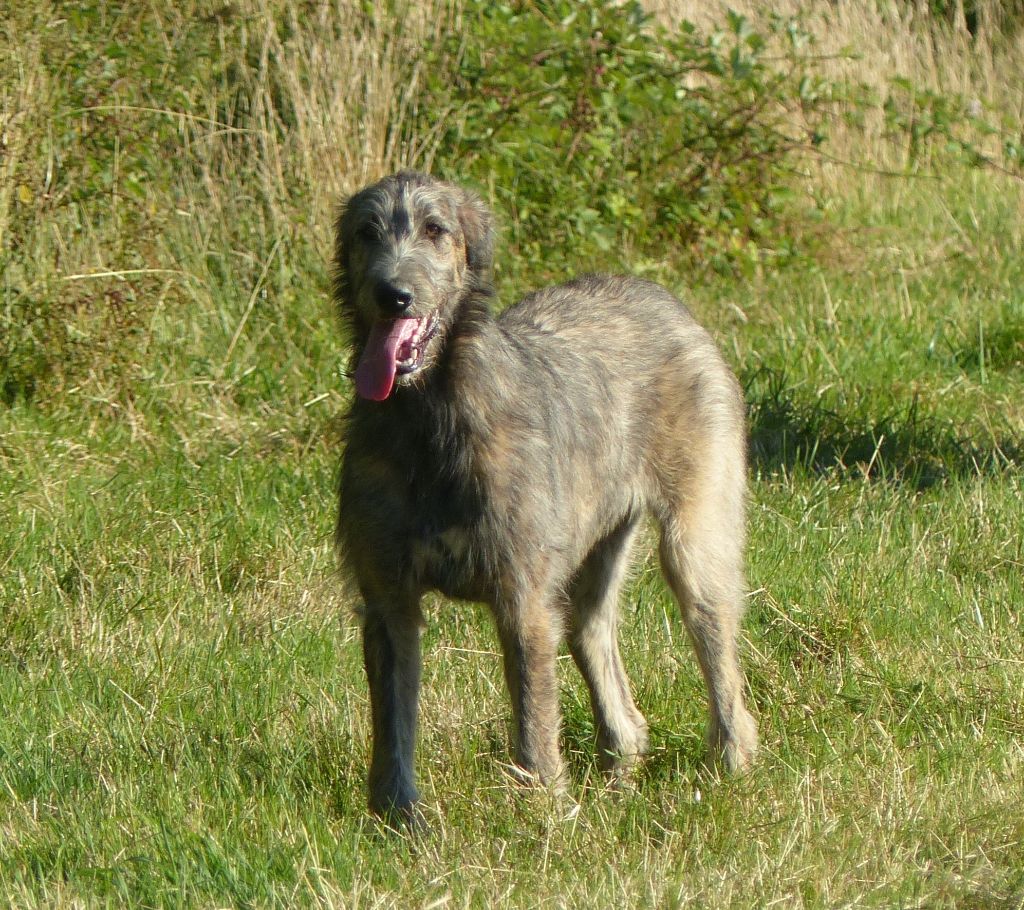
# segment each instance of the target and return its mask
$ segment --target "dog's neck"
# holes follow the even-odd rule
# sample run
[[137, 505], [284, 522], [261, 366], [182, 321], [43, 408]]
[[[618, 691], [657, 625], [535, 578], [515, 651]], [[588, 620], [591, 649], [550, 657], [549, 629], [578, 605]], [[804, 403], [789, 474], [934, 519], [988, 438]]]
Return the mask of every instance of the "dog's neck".
[[404, 476], [414, 477], [425, 471], [430, 476], [444, 478], [444, 487], [450, 497], [471, 496], [474, 453], [478, 445], [488, 439], [490, 414], [482, 381], [493, 368], [492, 356], [508, 344], [491, 308], [490, 293], [476, 293], [463, 299], [437, 359], [422, 378], [414, 384], [397, 386], [386, 400], [377, 402], [357, 397], [353, 401], [347, 432], [369, 440], [365, 445], [375, 449], [385, 458], [400, 465]]

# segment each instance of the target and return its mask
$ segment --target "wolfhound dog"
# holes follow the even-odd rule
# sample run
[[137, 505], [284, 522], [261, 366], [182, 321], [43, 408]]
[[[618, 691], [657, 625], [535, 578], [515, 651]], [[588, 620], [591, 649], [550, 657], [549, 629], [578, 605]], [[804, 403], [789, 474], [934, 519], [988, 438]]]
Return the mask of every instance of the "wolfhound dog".
[[370, 808], [386, 817], [407, 820], [417, 817], [414, 757], [420, 677], [421, 595], [428, 590], [489, 605], [497, 624], [514, 715], [515, 760], [524, 778], [558, 788], [563, 777], [555, 658], [563, 635], [590, 691], [601, 767], [617, 775], [646, 750], [648, 725], [634, 703], [617, 645], [618, 599], [639, 525], [651, 513], [660, 528], [660, 562], [696, 651], [710, 695], [709, 748], [729, 771], [746, 767], [756, 751], [756, 724], [745, 706], [736, 639], [744, 602], [745, 427], [741, 389], [710, 337], [675, 297], [653, 283], [626, 277], [586, 277], [534, 293], [495, 318], [489, 281], [494, 241], [491, 213], [476, 195], [419, 173], [402, 171], [362, 190], [349, 199], [336, 225], [336, 298], [353, 335], [356, 396], [350, 412], [340, 485], [338, 548], [363, 597], [363, 655], [370, 688], [373, 738], [369, 783]]

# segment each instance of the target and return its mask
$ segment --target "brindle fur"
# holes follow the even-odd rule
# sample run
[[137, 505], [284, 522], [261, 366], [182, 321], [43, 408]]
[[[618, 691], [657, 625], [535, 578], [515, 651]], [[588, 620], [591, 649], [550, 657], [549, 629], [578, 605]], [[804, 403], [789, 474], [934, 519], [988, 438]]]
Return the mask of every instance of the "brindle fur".
[[744, 602], [745, 428], [740, 387], [711, 339], [676, 298], [657, 285], [633, 278], [591, 276], [536, 292], [495, 318], [491, 313], [492, 218], [480, 199], [459, 187], [405, 171], [364, 189], [350, 199], [337, 224], [336, 293], [343, 319], [352, 327], [357, 358], [380, 311], [381, 287], [403, 287], [411, 293], [410, 316], [437, 311], [441, 327], [419, 372], [403, 377], [383, 403], [356, 398], [351, 410], [340, 484], [339, 549], [364, 598], [363, 647], [371, 698], [373, 738], [369, 785], [371, 808], [389, 817], [410, 818], [415, 812], [414, 756], [420, 671], [421, 594], [429, 590], [489, 605], [504, 649], [504, 670], [513, 705], [516, 762], [528, 778], [558, 787], [563, 777], [555, 658], [563, 635], [590, 691], [601, 766], [614, 774], [626, 770], [648, 746], [647, 724], [633, 701], [617, 645], [618, 599], [639, 525], [649, 513], [660, 527], [660, 561], [695, 648], [710, 693], [709, 747], [726, 770], [748, 766], [756, 751], [756, 724], [745, 707], [736, 640]]

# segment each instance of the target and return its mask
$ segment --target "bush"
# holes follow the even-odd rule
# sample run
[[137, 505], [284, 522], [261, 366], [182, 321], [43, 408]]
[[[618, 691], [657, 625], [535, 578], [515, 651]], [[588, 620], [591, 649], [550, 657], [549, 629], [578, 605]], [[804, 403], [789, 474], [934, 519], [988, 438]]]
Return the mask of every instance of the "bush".
[[581, 260], [616, 261], [624, 247], [659, 260], [677, 253], [698, 253], [720, 266], [741, 266], [765, 257], [786, 258], [794, 253], [793, 231], [786, 226], [797, 210], [791, 203], [794, 170], [800, 154], [822, 142], [826, 120], [837, 104], [835, 88], [815, 73], [807, 36], [793, 23], [773, 17], [761, 32], [742, 16], [730, 13], [726, 30], [705, 36], [687, 22], [675, 36], [655, 27], [638, 4], [582, 3], [567, 1], [497, 4], [473, 0], [466, 5], [464, 29], [438, 50], [435, 77], [414, 129], [441, 133], [434, 171], [487, 187], [511, 213], [513, 246], [528, 260], [551, 259], [552, 251], [569, 250]]

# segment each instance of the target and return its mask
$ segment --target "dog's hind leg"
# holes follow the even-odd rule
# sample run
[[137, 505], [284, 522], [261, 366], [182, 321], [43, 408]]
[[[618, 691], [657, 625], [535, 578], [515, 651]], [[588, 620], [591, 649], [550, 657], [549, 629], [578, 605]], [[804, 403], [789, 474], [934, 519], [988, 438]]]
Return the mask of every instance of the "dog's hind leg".
[[403, 823], [416, 822], [415, 805], [419, 798], [414, 781], [414, 760], [421, 665], [420, 637], [422, 620], [416, 600], [405, 603], [367, 601], [363, 620], [363, 651], [370, 692], [373, 731], [372, 756], [369, 777], [369, 798], [371, 809], [388, 820]]
[[588, 687], [597, 730], [598, 759], [603, 770], [616, 772], [626, 770], [646, 750], [648, 739], [647, 724], [634, 703], [618, 647], [619, 595], [628, 568], [630, 554], [639, 522], [638, 517], [630, 516], [594, 547], [577, 573], [570, 589], [572, 609], [572, 626], [569, 641], [571, 653]]
[[[721, 517], [715, 522], [701, 523], [702, 511], [691, 503], [686, 521], [669, 519], [663, 523], [659, 556], [666, 578], [680, 605], [684, 621], [694, 646], [709, 691], [710, 715], [708, 742], [712, 760], [721, 763], [727, 771], [740, 771], [751, 763], [757, 748], [757, 725], [744, 705], [743, 676], [738, 662], [737, 643], [738, 629], [743, 610], [742, 513], [733, 514], [727, 509], [715, 513]], [[721, 519], [731, 516], [740, 523], [731, 527]]]

